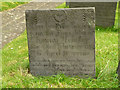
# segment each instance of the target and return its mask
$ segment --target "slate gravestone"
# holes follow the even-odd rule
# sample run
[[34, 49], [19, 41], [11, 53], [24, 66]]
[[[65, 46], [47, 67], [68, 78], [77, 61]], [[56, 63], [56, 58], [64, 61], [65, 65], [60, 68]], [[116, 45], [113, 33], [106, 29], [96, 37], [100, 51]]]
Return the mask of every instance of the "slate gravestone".
[[27, 31], [28, 41], [29, 55], [30, 69], [30, 73], [35, 76], [40, 75], [44, 76], [55, 75], [59, 73], [64, 73], [65, 75], [85, 77], [86, 75], [93, 77], [95, 76], [95, 21], [94, 16], [95, 18], [95, 12], [94, 8], [78, 8], [74, 9], [70, 8], [72, 9], [67, 9], [39, 10], [28, 10], [26, 11]]
[[69, 6], [70, 8], [85, 7], [95, 7], [96, 17], [96, 24], [97, 26], [108, 27], [112, 27], [114, 25], [115, 19], [115, 14], [116, 10], [117, 2], [69, 2]]

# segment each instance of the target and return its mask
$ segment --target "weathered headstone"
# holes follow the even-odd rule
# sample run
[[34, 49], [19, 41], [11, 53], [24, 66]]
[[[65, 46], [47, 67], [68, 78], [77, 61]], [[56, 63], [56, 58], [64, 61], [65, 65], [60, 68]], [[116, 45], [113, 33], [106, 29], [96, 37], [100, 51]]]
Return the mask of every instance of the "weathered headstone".
[[69, 7], [71, 8], [86, 7], [95, 7], [96, 17], [95, 15], [96, 19], [96, 24], [97, 26], [108, 27], [112, 27], [114, 24], [115, 18], [115, 14], [116, 10], [117, 2], [69, 2]]
[[87, 75], [93, 77], [95, 76], [95, 21], [94, 16], [95, 18], [95, 12], [94, 8], [78, 8], [76, 9], [67, 9], [39, 10], [27, 10], [26, 13], [27, 28], [28, 40], [29, 55], [30, 67], [30, 73], [31, 73], [36, 76], [37, 75], [47, 76], [51, 75], [55, 75], [59, 73], [63, 73], [66, 75], [75, 76], [86, 77]]
[[119, 88], [120, 86], [120, 2], [119, 0], [118, 13], [118, 58], [119, 62], [118, 60], [118, 66], [117, 71], [119, 82]]

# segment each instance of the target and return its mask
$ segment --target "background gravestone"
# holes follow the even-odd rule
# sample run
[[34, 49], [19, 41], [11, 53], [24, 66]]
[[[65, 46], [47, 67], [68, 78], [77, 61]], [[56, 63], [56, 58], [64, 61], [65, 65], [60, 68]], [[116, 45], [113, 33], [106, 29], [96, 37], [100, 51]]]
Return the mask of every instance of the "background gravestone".
[[95, 18], [96, 16], [96, 24], [97, 26], [108, 27], [112, 27], [114, 24], [115, 20], [115, 16], [116, 10], [117, 2], [69, 2], [69, 6], [70, 8], [85, 7], [95, 7], [96, 14]]
[[39, 75], [45, 76], [58, 74], [59, 73], [63, 73], [66, 75], [76, 76], [84, 77], [88, 75], [92, 77], [96, 76], [95, 75], [95, 21], [94, 16], [95, 18], [95, 12], [94, 8], [80, 8], [78, 9], [67, 9], [39, 10], [27, 10], [26, 13], [27, 28], [28, 40], [29, 55], [30, 67], [30, 73], [31, 73], [36, 76]]
[[119, 0], [119, 4], [118, 9], [119, 7], [118, 12], [118, 59], [119, 61], [117, 71], [119, 82], [119, 88], [120, 86], [120, 2]]

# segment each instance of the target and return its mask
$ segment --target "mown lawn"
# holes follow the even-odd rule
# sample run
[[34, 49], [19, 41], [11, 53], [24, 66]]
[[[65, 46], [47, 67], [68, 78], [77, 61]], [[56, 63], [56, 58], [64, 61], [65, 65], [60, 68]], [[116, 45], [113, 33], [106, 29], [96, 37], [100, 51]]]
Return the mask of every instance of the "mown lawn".
[[[26, 4], [28, 2], [13, 2], [13, 0], [10, 1], [12, 2], [0, 2], [0, 12], [3, 11], [11, 9], [23, 4]], [[29, 1], [31, 0], [27, 0]], [[14, 0], [14, 1], [15, 1], [16, 0]]]
[[[117, 88], [118, 86], [118, 81], [116, 71], [118, 64], [118, 35], [117, 30], [113, 28], [109, 28], [105, 29], [100, 27], [96, 27], [95, 35], [95, 39], [96, 63], [96, 75], [97, 79], [88, 78], [84, 79], [77, 77], [69, 77], [62, 74], [50, 76], [43, 76], [35, 77], [28, 73], [29, 63], [28, 53], [27, 36], [26, 31], [20, 36], [12, 41], [12, 42], [6, 45], [2, 50], [2, 74], [3, 78], [2, 87], [5, 88], [11, 87], [12, 88]], [[64, 6], [65, 5], [61, 6], [64, 7]]]

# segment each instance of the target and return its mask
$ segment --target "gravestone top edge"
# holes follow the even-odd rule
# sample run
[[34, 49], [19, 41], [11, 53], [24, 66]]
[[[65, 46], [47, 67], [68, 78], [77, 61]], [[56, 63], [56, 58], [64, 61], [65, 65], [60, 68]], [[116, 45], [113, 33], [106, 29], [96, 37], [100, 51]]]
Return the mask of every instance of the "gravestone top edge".
[[66, 2], [103, 2], [108, 3], [111, 2], [109, 3], [115, 2], [119, 2], [119, 0], [66, 0]]
[[79, 8], [64, 8], [52, 9], [44, 9], [34, 10], [36, 9], [27, 10], [24, 12], [35, 11], [45, 11], [58, 10], [69, 10], [82, 9], [95, 9], [95, 7], [81, 7]]

